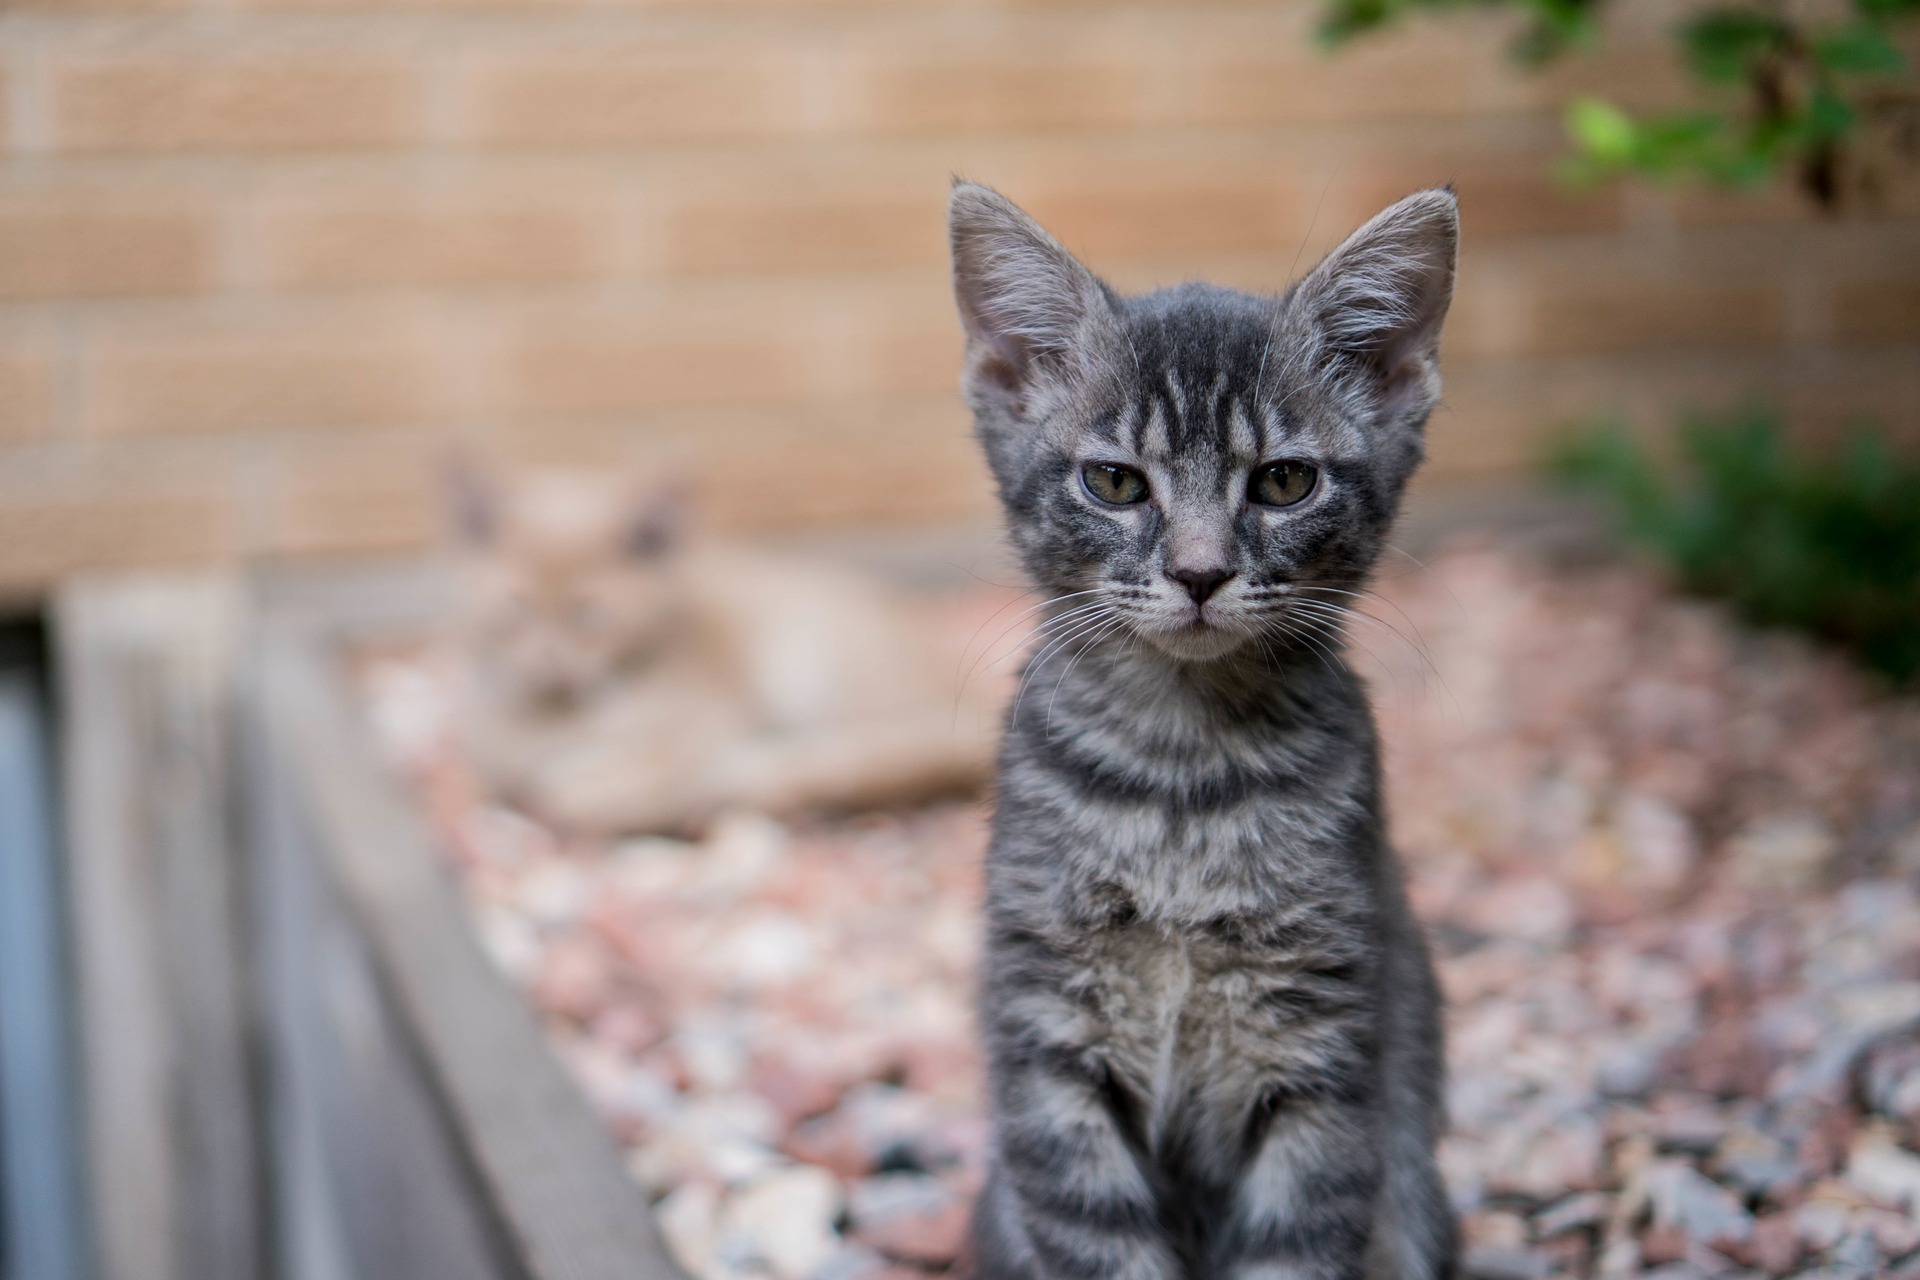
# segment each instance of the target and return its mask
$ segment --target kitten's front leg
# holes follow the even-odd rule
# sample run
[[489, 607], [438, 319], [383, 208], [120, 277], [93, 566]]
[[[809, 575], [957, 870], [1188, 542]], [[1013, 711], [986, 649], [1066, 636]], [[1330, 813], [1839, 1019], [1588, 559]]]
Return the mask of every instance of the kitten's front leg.
[[1239, 1182], [1232, 1210], [1220, 1235], [1215, 1274], [1226, 1280], [1362, 1280], [1382, 1173], [1374, 1109], [1364, 1101], [1315, 1099], [1284, 1101], [1273, 1113], [1257, 1154]]
[[977, 1280], [1173, 1280], [1183, 1274], [1160, 1219], [1159, 1197], [1123, 1125], [1105, 1075], [1080, 1049], [1047, 1038], [1044, 1028], [1073, 1018], [1064, 1000], [1058, 1009], [1036, 1009], [1054, 1002], [1031, 993], [1004, 1006], [1030, 1015], [1023, 1026], [1009, 1026], [1006, 1012], [997, 1021], [992, 1078], [995, 1107], [995, 1147], [987, 1184], [976, 1209], [974, 1232]]

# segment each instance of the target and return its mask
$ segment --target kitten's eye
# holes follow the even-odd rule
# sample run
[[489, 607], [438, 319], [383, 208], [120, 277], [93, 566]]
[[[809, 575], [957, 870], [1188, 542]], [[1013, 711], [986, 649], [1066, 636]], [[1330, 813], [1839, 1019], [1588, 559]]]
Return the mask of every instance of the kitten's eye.
[[1255, 503], [1270, 506], [1288, 506], [1300, 502], [1312, 493], [1317, 481], [1317, 467], [1302, 461], [1290, 460], [1269, 464], [1254, 471], [1250, 478], [1248, 492], [1249, 500]]
[[1102, 502], [1117, 505], [1132, 505], [1143, 501], [1148, 495], [1148, 485], [1144, 476], [1130, 468], [1113, 464], [1089, 463], [1084, 466], [1081, 472], [1084, 486], [1091, 495]]

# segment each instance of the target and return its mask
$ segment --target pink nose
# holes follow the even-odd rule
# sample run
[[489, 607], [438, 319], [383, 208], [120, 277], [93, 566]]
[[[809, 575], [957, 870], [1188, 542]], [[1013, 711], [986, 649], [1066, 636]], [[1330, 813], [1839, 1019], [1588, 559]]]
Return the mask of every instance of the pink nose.
[[1206, 566], [1195, 568], [1168, 568], [1166, 577], [1184, 586], [1196, 605], [1202, 604], [1233, 576], [1231, 571], [1223, 566]]

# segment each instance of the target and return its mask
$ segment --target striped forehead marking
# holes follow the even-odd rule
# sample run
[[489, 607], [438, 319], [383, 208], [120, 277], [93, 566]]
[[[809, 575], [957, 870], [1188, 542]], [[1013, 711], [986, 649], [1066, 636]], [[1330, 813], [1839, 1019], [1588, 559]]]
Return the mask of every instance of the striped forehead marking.
[[1228, 403], [1229, 437], [1233, 450], [1240, 455], [1256, 459], [1263, 451], [1262, 432], [1246, 401], [1236, 397]]
[[1169, 421], [1170, 404], [1166, 397], [1154, 393], [1142, 397], [1135, 407], [1133, 441], [1136, 454], [1142, 458], [1152, 455], [1163, 456], [1170, 452], [1171, 438], [1171, 425]]

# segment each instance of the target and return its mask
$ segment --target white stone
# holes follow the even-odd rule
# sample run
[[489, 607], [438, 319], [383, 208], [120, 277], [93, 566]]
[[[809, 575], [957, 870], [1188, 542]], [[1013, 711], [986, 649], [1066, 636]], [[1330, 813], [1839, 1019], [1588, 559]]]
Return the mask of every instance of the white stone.
[[1730, 842], [1728, 851], [1736, 879], [1748, 888], [1781, 892], [1792, 892], [1813, 887], [1837, 848], [1837, 837], [1823, 822], [1806, 814], [1769, 819], [1746, 829]]
[[707, 1183], [688, 1182], [682, 1184], [655, 1206], [654, 1215], [662, 1237], [675, 1258], [686, 1270], [704, 1279], [717, 1271], [715, 1251], [720, 1203], [719, 1193]]
[[1911, 1212], [1920, 1213], [1920, 1157], [1896, 1145], [1891, 1136], [1879, 1129], [1871, 1129], [1858, 1136], [1851, 1149], [1845, 1179], [1863, 1193], [1879, 1203], [1905, 1208]]
[[746, 1246], [782, 1280], [806, 1280], [833, 1259], [842, 1245], [834, 1226], [845, 1201], [840, 1183], [830, 1172], [817, 1166], [795, 1165], [773, 1170], [731, 1193], [724, 1207], [722, 1230], [728, 1250]]

